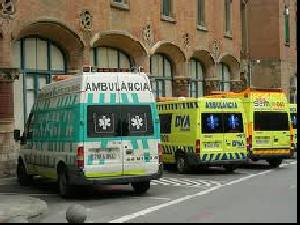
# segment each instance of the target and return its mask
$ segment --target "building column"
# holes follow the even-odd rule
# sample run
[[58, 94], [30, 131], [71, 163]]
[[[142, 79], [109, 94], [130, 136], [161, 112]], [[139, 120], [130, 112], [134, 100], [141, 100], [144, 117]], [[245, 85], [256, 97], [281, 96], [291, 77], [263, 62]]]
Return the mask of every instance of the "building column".
[[190, 81], [189, 79], [185, 77], [180, 77], [178, 76], [174, 79], [173, 86], [174, 93], [173, 93], [175, 97], [189, 97], [189, 85]]
[[16, 161], [19, 147], [18, 146], [14, 139], [14, 103], [13, 86], [14, 80], [18, 78], [19, 74], [17, 69], [5, 67], [7, 68], [0, 67], [0, 106], [1, 104], [0, 111], [0, 177], [7, 176], [15, 175], [16, 169]]

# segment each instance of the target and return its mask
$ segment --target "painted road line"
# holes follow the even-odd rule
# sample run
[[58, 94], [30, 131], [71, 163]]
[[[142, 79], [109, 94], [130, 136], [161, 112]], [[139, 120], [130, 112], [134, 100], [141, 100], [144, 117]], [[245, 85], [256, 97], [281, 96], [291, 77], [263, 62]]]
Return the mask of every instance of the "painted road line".
[[179, 180], [174, 181], [174, 180], [171, 179], [173, 178], [160, 178], [160, 180], [164, 182], [168, 182], [172, 185], [173, 184], [175, 186], [181, 186], [181, 184], [177, 181]]
[[180, 185], [182, 184], [186, 186], [192, 186], [193, 184], [193, 182], [187, 179], [186, 180], [184, 179], [171, 178], [167, 178], [169, 179], [177, 182], [181, 184]]
[[[161, 184], [167, 186], [171, 184], [169, 183], [158, 180], [152, 180], [151, 183], [152, 185], [156, 185]], [[160, 177], [160, 179], [161, 179], [161, 178]]]
[[[250, 176], [243, 177], [233, 181], [217, 186], [215, 186], [209, 189], [201, 191], [198, 193], [190, 195], [187, 195], [184, 197], [173, 200], [169, 202], [154, 206], [134, 213], [109, 221], [109, 223], [123, 223], [141, 216], [144, 216], [159, 210], [163, 208], [182, 203], [183, 202], [200, 196], [208, 194], [223, 187], [225, 187], [233, 184], [242, 182], [250, 179], [254, 177], [267, 174], [272, 172], [275, 169], [271, 169], [263, 172], [258, 173], [249, 175]], [[284, 167], [289, 165], [283, 165], [280, 167]], [[297, 164], [297, 162], [295, 162], [291, 164]]]

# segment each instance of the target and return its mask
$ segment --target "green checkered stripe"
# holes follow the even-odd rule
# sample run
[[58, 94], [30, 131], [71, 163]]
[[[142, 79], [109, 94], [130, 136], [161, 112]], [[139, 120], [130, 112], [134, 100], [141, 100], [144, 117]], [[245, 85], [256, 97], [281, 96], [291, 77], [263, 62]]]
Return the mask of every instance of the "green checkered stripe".
[[198, 102], [189, 102], [185, 103], [179, 103], [163, 104], [159, 104], [157, 105], [157, 109], [161, 111], [165, 110], [169, 110], [186, 109], [195, 109], [199, 108], [199, 106]]
[[39, 104], [34, 104], [33, 109], [35, 111], [45, 110], [50, 109], [58, 109], [75, 105], [75, 104], [79, 103], [79, 97], [78, 93], [73, 95], [57, 96], [50, 99], [43, 99], [43, 101], [38, 103]]

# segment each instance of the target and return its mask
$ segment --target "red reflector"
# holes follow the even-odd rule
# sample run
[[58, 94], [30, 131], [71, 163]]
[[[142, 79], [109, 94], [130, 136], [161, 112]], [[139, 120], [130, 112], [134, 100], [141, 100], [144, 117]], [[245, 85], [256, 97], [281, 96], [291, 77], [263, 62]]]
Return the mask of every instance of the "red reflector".
[[76, 162], [75, 162], [77, 166], [82, 168], [83, 166], [84, 168], [84, 148], [82, 147], [78, 147], [76, 155]]
[[248, 148], [251, 149], [252, 147], [252, 135], [249, 135], [248, 139], [247, 140], [248, 144]]
[[201, 142], [198, 138], [196, 141], [196, 154], [200, 154]]
[[163, 161], [163, 153], [162, 148], [160, 143], [158, 143], [158, 147], [159, 161], [161, 164]]

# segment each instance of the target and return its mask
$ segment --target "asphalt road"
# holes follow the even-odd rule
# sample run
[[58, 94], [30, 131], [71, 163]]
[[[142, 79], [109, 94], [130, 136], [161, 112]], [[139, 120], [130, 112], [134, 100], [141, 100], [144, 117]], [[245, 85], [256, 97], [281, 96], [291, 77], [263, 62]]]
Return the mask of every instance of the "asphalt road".
[[88, 223], [100, 222], [181, 222], [185, 223], [204, 222], [221, 222], [225, 223], [235, 222], [297, 222], [297, 160], [287, 160], [279, 169], [270, 169], [263, 161], [237, 169], [234, 173], [226, 173], [223, 169], [213, 168], [205, 171], [201, 170], [188, 174], [178, 174], [174, 171], [165, 171], [164, 177], [159, 181], [151, 182], [151, 188], [144, 196], [136, 196], [130, 186], [112, 186], [96, 187], [94, 191], [88, 194], [83, 189], [74, 198], [66, 200], [59, 197], [53, 183], [36, 180], [34, 186], [25, 188], [18, 186], [13, 178], [5, 179], [0, 179], [0, 194], [13, 195], [27, 195], [31, 197], [39, 198], [46, 201], [48, 206], [48, 213], [42, 218], [41, 222], [46, 223], [66, 222], [66, 211], [68, 207], [76, 203], [86, 207], [88, 211]]

